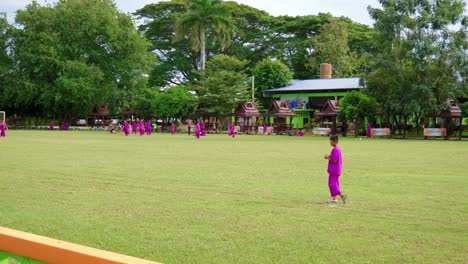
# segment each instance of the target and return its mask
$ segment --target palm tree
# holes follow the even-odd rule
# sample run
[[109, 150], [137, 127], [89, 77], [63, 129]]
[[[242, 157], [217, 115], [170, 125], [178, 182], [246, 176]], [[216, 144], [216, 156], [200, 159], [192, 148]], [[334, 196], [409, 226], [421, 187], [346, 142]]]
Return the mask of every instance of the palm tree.
[[220, 45], [222, 50], [231, 43], [230, 35], [231, 21], [227, 10], [222, 0], [188, 0], [189, 4], [189, 10], [177, 21], [176, 30], [176, 34], [174, 38], [175, 43], [185, 38], [185, 36], [189, 35], [193, 51], [200, 52], [201, 62], [201, 73], [204, 74], [207, 56], [206, 51], [207, 35], [210, 35], [216, 38]]

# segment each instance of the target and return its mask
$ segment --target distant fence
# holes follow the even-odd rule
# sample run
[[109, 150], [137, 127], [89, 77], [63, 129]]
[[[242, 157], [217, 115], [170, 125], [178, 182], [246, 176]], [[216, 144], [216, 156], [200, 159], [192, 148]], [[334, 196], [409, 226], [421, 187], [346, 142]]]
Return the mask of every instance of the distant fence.
[[390, 129], [388, 128], [375, 128], [373, 129], [372, 130], [372, 136], [383, 136], [381, 137], [390, 136], [391, 134]]
[[425, 128], [424, 131], [424, 136], [427, 137], [445, 137], [447, 135], [447, 131], [446, 128]]
[[312, 133], [315, 135], [330, 135], [331, 131], [331, 129], [329, 128], [323, 128], [315, 127], [317, 128], [313, 128]]

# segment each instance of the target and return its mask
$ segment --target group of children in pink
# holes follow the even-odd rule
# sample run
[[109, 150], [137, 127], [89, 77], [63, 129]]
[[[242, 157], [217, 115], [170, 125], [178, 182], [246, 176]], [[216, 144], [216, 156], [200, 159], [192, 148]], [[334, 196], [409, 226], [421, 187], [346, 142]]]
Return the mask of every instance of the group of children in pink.
[[128, 136], [130, 133], [135, 134], [140, 134], [140, 136], [144, 136], [145, 134], [149, 136], [153, 133], [153, 128], [150, 120], [145, 122], [143, 119], [140, 120], [131, 124], [125, 120], [123, 123], [123, 129], [125, 136]]
[[[195, 134], [194, 134], [197, 139], [200, 139], [200, 137], [203, 137], [207, 135], [206, 126], [205, 120], [204, 122], [203, 120], [199, 122], [197, 121], [195, 121]], [[229, 136], [233, 138], [235, 138], [236, 134], [235, 127], [232, 123], [229, 126]], [[187, 127], [188, 135], [191, 135], [191, 120], [188, 120], [187, 123]], [[172, 124], [171, 127], [171, 132], [173, 128], [172, 126], [175, 124]]]
[[[195, 137], [198, 139], [200, 139], [200, 137], [203, 137], [207, 135], [206, 126], [206, 125], [205, 121], [202, 120], [201, 122], [196, 121], [195, 124]], [[188, 128], [189, 136], [190, 134], [190, 128]], [[187, 123], [191, 125], [191, 122], [187, 122]]]
[[[152, 135], [153, 131], [153, 127], [151, 121], [146, 121], [146, 123], [143, 119], [130, 124], [126, 119], [123, 123], [123, 129], [125, 136], [127, 136], [131, 134], [140, 134], [140, 136], [144, 136], [145, 134], [148, 136]], [[171, 134], [174, 135], [176, 131], [174, 122], [171, 122], [171, 128], [170, 126]], [[156, 124], [155, 127], [156, 129]]]

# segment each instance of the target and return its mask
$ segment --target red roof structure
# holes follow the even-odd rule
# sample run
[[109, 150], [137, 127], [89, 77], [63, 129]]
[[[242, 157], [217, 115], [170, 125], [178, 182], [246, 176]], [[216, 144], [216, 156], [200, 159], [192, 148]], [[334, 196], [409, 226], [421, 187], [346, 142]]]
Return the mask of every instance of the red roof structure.
[[260, 114], [257, 108], [255, 103], [251, 102], [246, 102], [244, 103], [239, 105], [235, 112], [235, 115], [239, 117], [245, 117], [249, 118], [252, 117], [256, 117], [260, 116]]
[[322, 109], [320, 113], [319, 113], [316, 115], [322, 117], [329, 116], [337, 116], [339, 112], [339, 101], [337, 100], [328, 100], [325, 105]]
[[272, 100], [272, 103], [268, 111], [268, 116], [275, 117], [285, 118], [286, 117], [297, 117], [297, 115], [293, 113], [289, 107], [287, 102], [286, 101]]
[[462, 112], [460, 108], [453, 99], [448, 102], [448, 108], [441, 112], [439, 116], [442, 118], [461, 118], [462, 116]]

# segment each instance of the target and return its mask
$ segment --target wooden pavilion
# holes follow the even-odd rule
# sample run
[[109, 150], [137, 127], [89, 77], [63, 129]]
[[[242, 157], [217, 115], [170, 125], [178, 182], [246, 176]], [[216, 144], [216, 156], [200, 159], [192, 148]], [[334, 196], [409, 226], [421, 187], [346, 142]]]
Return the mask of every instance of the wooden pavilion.
[[[339, 111], [339, 101], [337, 100], [328, 100], [322, 109], [317, 115], [321, 120], [321, 126], [323, 127], [327, 127], [331, 126], [331, 130], [330, 134], [334, 135], [337, 134], [337, 118]], [[329, 120], [331, 117], [331, 123]]]
[[110, 112], [109, 108], [105, 105], [96, 105], [92, 114], [90, 122], [88, 120], [88, 124], [92, 126], [99, 126], [103, 125], [105, 126], [110, 124]]
[[434, 124], [438, 123], [437, 122], [437, 118], [440, 118], [445, 120], [444, 125], [446, 126], [442, 129], [445, 129], [445, 139], [449, 139], [450, 135], [452, 132], [450, 126], [451, 121], [456, 121], [458, 128], [454, 133], [455, 137], [458, 131], [459, 135], [459, 139], [461, 140], [463, 131], [463, 123], [462, 125], [463, 119], [462, 112], [460, 108], [455, 101], [456, 100], [450, 100], [449, 99], [447, 108], [437, 115], [436, 114], [432, 114], [426, 115], [426, 118], [434, 118]]
[[274, 132], [278, 134], [287, 133], [287, 131], [292, 129], [293, 124], [292, 123], [292, 118], [299, 116], [292, 112], [288, 105], [286, 101], [273, 100], [266, 116], [273, 118], [273, 122]]
[[256, 122], [255, 118], [259, 117], [260, 115], [255, 103], [251, 102], [246, 102], [239, 105], [235, 112], [236, 123], [240, 128], [241, 132], [246, 134], [253, 133], [256, 131], [255, 126]]

